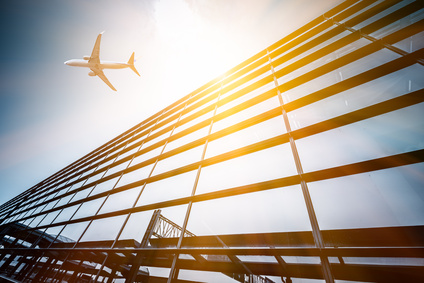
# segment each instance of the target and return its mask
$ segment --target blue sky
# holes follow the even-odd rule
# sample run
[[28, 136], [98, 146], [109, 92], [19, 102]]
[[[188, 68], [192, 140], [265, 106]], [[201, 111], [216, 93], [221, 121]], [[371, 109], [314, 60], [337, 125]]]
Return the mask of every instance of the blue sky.
[[[236, 0], [232, 1], [216, 0], [170, 0], [158, 1], [129, 0], [117, 1], [110, 0], [40, 1], [16, 0], [3, 3], [0, 18], [0, 63], [0, 203], [4, 202], [46, 178], [126, 130], [234, 66], [253, 55], [337, 4], [341, 0]], [[65, 66], [63, 62], [70, 59], [79, 59], [86, 55], [90, 55], [97, 35], [104, 30], [100, 54], [101, 60], [126, 61], [135, 50], [136, 64], [141, 76], [137, 76], [130, 70], [106, 70], [105, 74], [118, 91], [113, 93], [98, 77], [89, 77], [87, 69]]]

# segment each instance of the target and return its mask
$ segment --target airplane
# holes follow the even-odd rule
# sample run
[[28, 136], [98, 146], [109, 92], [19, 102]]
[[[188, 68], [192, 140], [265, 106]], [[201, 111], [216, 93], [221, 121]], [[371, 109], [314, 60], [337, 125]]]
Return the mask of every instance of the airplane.
[[106, 77], [102, 69], [118, 69], [129, 68], [133, 70], [139, 77], [140, 75], [134, 65], [134, 51], [127, 63], [118, 62], [100, 61], [99, 57], [100, 49], [100, 43], [103, 32], [97, 36], [97, 37], [91, 56], [83, 56], [83, 60], [76, 59], [69, 60], [63, 63], [69, 66], [84, 67], [88, 67], [91, 71], [87, 74], [90, 76], [97, 76], [105, 82], [112, 90], [116, 91], [116, 90]]

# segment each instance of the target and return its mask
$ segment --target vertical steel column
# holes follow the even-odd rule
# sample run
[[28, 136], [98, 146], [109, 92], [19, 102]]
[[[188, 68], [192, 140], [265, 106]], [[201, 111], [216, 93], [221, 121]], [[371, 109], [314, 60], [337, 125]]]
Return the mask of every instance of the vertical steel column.
[[[132, 283], [136, 279], [137, 273], [141, 264], [142, 264], [143, 256], [142, 254], [137, 254], [132, 263], [129, 274], [126, 279], [125, 283]], [[188, 104], [188, 101], [191, 99], [192, 95], [190, 95], [190, 96], [185, 104], [183, 109], [180, 114], [168, 138], [172, 137], [173, 133], [177, 127], [178, 124]], [[163, 153], [168, 143], [168, 139], [164, 145], [161, 152], [156, 160], [155, 164], [154, 164], [148, 177], [150, 178], [153, 173], [156, 166], [159, 160], [159, 158]], [[147, 182], [145, 182], [142, 188], [133, 205], [133, 209], [135, 207], [144, 189], [147, 184]], [[130, 217], [131, 213], [129, 213], [120, 232], [119, 232], [117, 237], [113, 245], [113, 247], [116, 243], [123, 229]], [[143, 238], [141, 247], [145, 248], [147, 243], [143, 243], [144, 239], [144, 236]]]
[[[66, 262], [69, 255], [69, 252], [68, 254], [63, 261], [61, 265], [61, 266], [58, 267], [58, 271], [54, 274], [52, 278], [54, 282], [57, 275], [60, 274], [60, 269]], [[75, 243], [71, 249], [75, 248], [75, 247], [79, 242], [84, 234], [88, 229], [92, 222], [92, 220], [91, 220], [79, 238]], [[81, 203], [71, 216], [69, 219], [73, 219], [72, 218], [79, 210], [83, 204], [84, 203]], [[106, 201], [109, 195], [108, 195], [95, 214], [96, 216]], [[97, 185], [97, 183], [96, 183], [91, 190], [87, 196], [87, 197], [91, 195], [92, 191], [93, 192]], [[103, 178], [107, 173], [110, 168], [110, 164], [107, 169], [99, 180]], [[65, 225], [58, 234], [55, 240], [56, 240], [58, 236], [62, 233], [66, 226], [67, 225]], [[87, 182], [89, 178], [88, 177], [82, 185], [83, 187], [86, 182]], [[109, 155], [108, 153], [103, 160], [106, 160]], [[76, 193], [75, 194], [68, 202], [69, 203], [71, 202]], [[99, 164], [96, 168], [96, 171], [101, 165], [103, 164]], [[115, 161], [119, 158], [119, 154], [115, 159], [114, 161]], [[127, 143], [124, 148], [128, 145], [128, 141]], [[53, 223], [56, 218], [51, 222]], [[60, 216], [58, 214], [56, 217]], [[54, 240], [52, 243], [53, 244]]]
[[[192, 201], [189, 201], [187, 209], [180, 236], [177, 245], [177, 249], [181, 248], [182, 241], [186, 232], [186, 229], [188, 221], [192, 206]], [[175, 254], [173, 260], [170, 272], [167, 283], [170, 283], [179, 278], [178, 277], [179, 270], [176, 266], [179, 256], [179, 254]], [[209, 126], [208, 135], [209, 136], [211, 133], [214, 120], [213, 120], [216, 114], [218, 106], [218, 103], [220, 99], [222, 86], [222, 82], [225, 78], [225, 75], [220, 81], [220, 87], [218, 93], [217, 99], [213, 113], [211, 122]], [[194, 196], [197, 188], [198, 181], [200, 176], [202, 165], [200, 164], [198, 168], [195, 180], [192, 191], [191, 196], [192, 197]], [[201, 158], [201, 163], [203, 161], [205, 156], [208, 143], [208, 138], [207, 138], [205, 142]]]
[[[35, 248], [44, 235], [47, 229], [45, 229], [38, 238], [37, 240], [32, 243], [31, 244], [31, 248]], [[15, 272], [24, 261], [26, 258], [26, 253], [25, 251], [22, 255], [22, 259], [21, 260], [15, 267], [12, 274]], [[38, 230], [34, 230], [33, 232], [31, 230], [25, 238], [24, 240], [26, 241], [31, 235], [31, 234], [36, 231]], [[46, 214], [45, 214], [41, 221], [38, 223], [41, 223], [47, 217], [48, 213]], [[52, 184], [52, 187], [55, 187], [55, 184], [59, 181], [57, 181]], [[30, 226], [34, 220], [35, 218], [27, 225]], [[41, 211], [40, 209], [40, 213], [46, 206], [47, 208], [48, 203], [47, 203]], [[69, 183], [69, 179], [65, 184], [64, 186], [65, 186]], [[59, 202], [59, 201], [52, 207], [53, 209]], [[57, 193], [58, 195], [60, 191], [58, 191], [55, 196], [57, 196]], [[56, 219], [57, 217], [60, 213], [54, 218]], [[78, 179], [83, 175], [81, 174]], [[73, 199], [71, 197], [71, 199], [68, 203]], [[68, 190], [69, 191], [71, 188], [68, 189]], [[53, 223], [54, 219], [53, 221], [50, 223]], [[77, 173], [79, 171], [78, 169]], [[62, 208], [61, 212], [63, 210]], [[41, 258], [42, 257], [38, 258], [41, 259]]]
[[[15, 267], [8, 272], [8, 276], [12, 276], [16, 271], [23, 263], [26, 260], [27, 254], [24, 250], [23, 254], [21, 254], [22, 258], [20, 260], [15, 266]], [[44, 232], [43, 232], [36, 241], [32, 243], [31, 247], [35, 247], [40, 239], [44, 234]], [[21, 240], [25, 241], [30, 237], [33, 232], [31, 230], [24, 239]], [[34, 265], [29, 268], [31, 268], [30, 271], [32, 271], [32, 268], [37, 264], [34, 264]], [[39, 257], [37, 260], [37, 263], [41, 258], [43, 257]], [[42, 220], [41, 220], [42, 222], [47, 215], [47, 214], [46, 214]], [[57, 182], [57, 181], [52, 185], [54, 186]], [[34, 219], [33, 220], [27, 225], [31, 224]], [[15, 241], [18, 240], [17, 238]]]
[[[32, 244], [34, 247], [43, 236], [48, 228], [46, 228], [40, 236], [38, 240]], [[55, 242], [57, 238], [60, 234], [65, 228], [66, 224], [61, 230], [56, 237], [49, 246], [50, 246]], [[54, 218], [50, 223], [51, 224], [53, 223], [64, 209], [61, 209], [59, 213]], [[70, 218], [72, 218], [78, 210], [82, 205], [81, 203], [80, 205], [74, 213]], [[72, 201], [73, 197], [79, 192], [76, 192], [71, 198], [68, 202], [68, 204]], [[56, 206], [60, 201], [57, 201], [53, 206], [51, 209], [55, 208]], [[40, 222], [40, 223], [46, 218], [48, 214], [46, 214], [43, 218]], [[81, 173], [77, 180], [79, 180], [83, 175], [83, 173]], [[62, 186], [64, 187], [68, 184], [70, 180], [69, 180]], [[81, 186], [83, 186], [88, 180], [87, 178]], [[43, 254], [39, 257], [39, 258], [37, 262], [42, 258]], [[68, 192], [72, 189], [72, 185], [67, 191]], [[56, 197], [60, 192], [59, 190], [54, 197]], [[28, 274], [29, 274], [33, 271], [31, 270], [30, 270]], [[60, 270], [60, 266], [59, 265], [58, 270], [59, 271]], [[26, 276], [25, 275], [24, 280], [28, 277]], [[97, 169], [100, 165], [95, 168]], [[80, 170], [78, 168], [77, 172]], [[47, 203], [45, 207], [48, 205]], [[94, 189], [93, 187], [92, 192]], [[55, 276], [57, 273], [56, 271]], [[104, 157], [107, 158], [107, 157], [108, 156]]]
[[[112, 243], [111, 248], [114, 248], [129, 219], [131, 213], [129, 213], [121, 226], [120, 230], [119, 230], [117, 235], [115, 238], [114, 242]], [[97, 274], [96, 275], [95, 280], [97, 280], [100, 275], [100, 274], [103, 269], [106, 262], [108, 258], [109, 254], [107, 254], [101, 265]], [[149, 133], [147, 135], [144, 139], [145, 139], [149, 137], [153, 130], [160, 120], [160, 119], [165, 112], [164, 110], [161, 115], [158, 116], [155, 123], [150, 129]], [[146, 182], [142, 187], [139, 194], [138, 195], [132, 206], [133, 208], [136, 204], [140, 196], [143, 191], [146, 184]], [[126, 168], [130, 168], [129, 167], [135, 158], [135, 154], [134, 154], [131, 159]], [[139, 147], [137, 151], [138, 152], [141, 150], [144, 144], [144, 140], [143, 140], [142, 144]], [[122, 173], [119, 178], [115, 186], [117, 185], [124, 174]], [[153, 168], [156, 166], [157, 160], [151, 171], [152, 173]], [[151, 174], [150, 172], [149, 177]]]
[[[282, 111], [283, 120], [287, 130], [288, 136], [289, 134], [290, 145], [296, 166], [297, 172], [301, 180], [301, 187], [303, 195], [306, 205], [310, 222], [312, 228], [312, 232], [315, 244], [320, 250], [325, 248], [322, 237], [317, 218], [315, 213], [307, 184], [303, 178], [303, 170], [300, 159], [294, 139], [291, 133], [291, 128], [287, 113], [284, 107], [284, 103], [279, 87], [278, 81], [275, 75], [275, 71], [273, 66], [271, 57], [268, 48], [267, 51], [268, 60], [274, 80], [274, 83], [277, 89], [278, 97]], [[327, 257], [325, 256], [320, 256], [322, 265], [323, 274], [324, 278], [327, 283], [334, 283], [334, 279], [331, 271], [331, 267]]]

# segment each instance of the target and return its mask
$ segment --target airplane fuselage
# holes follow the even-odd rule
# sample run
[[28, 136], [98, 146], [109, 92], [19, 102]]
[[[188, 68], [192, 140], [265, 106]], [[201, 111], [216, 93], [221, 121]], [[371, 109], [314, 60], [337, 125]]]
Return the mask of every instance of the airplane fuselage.
[[86, 60], [74, 59], [65, 62], [66, 65], [78, 67], [87, 67], [91, 69], [118, 69], [129, 68], [130, 64], [119, 62], [106, 61], [102, 61], [99, 63], [93, 63]]

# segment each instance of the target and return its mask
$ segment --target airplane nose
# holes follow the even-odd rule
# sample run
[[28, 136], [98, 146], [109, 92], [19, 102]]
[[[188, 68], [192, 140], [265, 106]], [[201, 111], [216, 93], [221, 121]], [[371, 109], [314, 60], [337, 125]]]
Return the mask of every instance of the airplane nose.
[[70, 61], [65, 61], [64, 64], [67, 65], [68, 65], [68, 62]]

